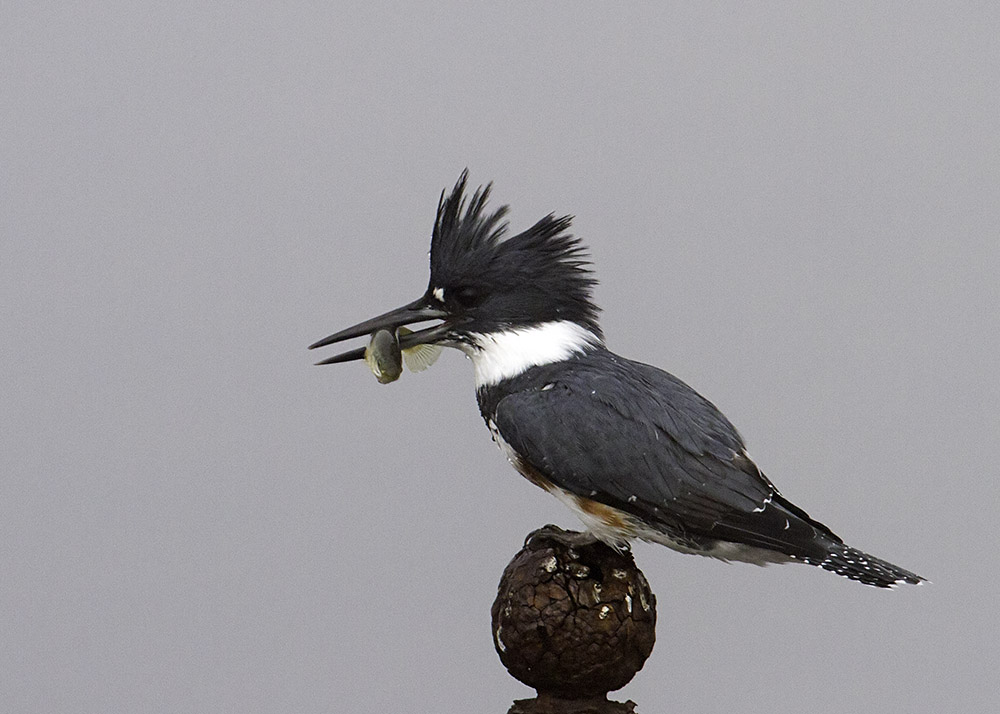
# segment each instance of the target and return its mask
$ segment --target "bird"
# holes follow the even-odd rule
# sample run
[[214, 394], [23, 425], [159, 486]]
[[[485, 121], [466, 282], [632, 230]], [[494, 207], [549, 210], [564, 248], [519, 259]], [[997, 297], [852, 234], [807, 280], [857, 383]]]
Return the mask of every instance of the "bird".
[[[477, 404], [491, 435], [513, 466], [530, 482], [553, 495], [578, 515], [586, 529], [582, 537], [621, 549], [636, 539], [665, 545], [679, 552], [761, 565], [795, 562], [813, 565], [864, 584], [884, 588], [925, 581], [921, 576], [845, 544], [832, 530], [784, 497], [748, 454], [743, 438], [716, 406], [677, 377], [658, 368], [619, 356], [607, 348], [592, 293], [596, 283], [588, 250], [569, 230], [573, 217], [550, 214], [517, 235], [508, 235], [508, 206], [488, 210], [492, 183], [469, 193], [467, 168], [451, 190], [441, 191], [431, 239], [429, 286], [416, 301], [335, 333], [310, 345], [314, 349], [384, 330], [431, 322], [420, 329], [398, 333], [401, 350], [423, 345], [458, 348], [474, 364]], [[364, 359], [365, 348], [356, 348], [316, 363], [331, 364]]]

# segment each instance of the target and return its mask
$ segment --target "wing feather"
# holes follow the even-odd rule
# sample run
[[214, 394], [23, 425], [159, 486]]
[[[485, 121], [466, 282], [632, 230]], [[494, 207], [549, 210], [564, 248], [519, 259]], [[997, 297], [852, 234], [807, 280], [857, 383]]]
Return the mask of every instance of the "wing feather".
[[832, 534], [782, 497], [746, 454], [741, 436], [715, 406], [669, 373], [607, 353], [611, 364], [582, 363], [551, 377], [543, 387], [515, 392], [499, 400], [493, 420], [504, 440], [559, 487], [625, 511], [666, 529], [794, 552], [816, 537], [815, 527]]

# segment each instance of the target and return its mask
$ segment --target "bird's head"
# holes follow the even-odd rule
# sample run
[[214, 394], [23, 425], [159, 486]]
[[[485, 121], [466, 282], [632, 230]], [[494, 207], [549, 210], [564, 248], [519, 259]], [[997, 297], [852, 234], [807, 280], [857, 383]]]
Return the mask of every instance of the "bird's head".
[[[507, 206], [488, 213], [486, 206], [491, 186], [481, 187], [466, 197], [467, 170], [448, 194], [442, 191], [431, 241], [429, 285], [418, 300], [335, 333], [311, 345], [312, 349], [386, 329], [432, 321], [440, 322], [400, 337], [400, 346], [405, 349], [420, 344], [437, 344], [460, 348], [476, 361], [487, 353], [504, 358], [501, 352], [532, 350], [534, 354], [519, 361], [538, 364], [554, 360], [544, 354], [571, 353], [602, 342], [597, 306], [591, 301], [591, 290], [595, 284], [585, 250], [578, 239], [567, 233], [572, 217], [548, 215], [520, 234], [505, 239]], [[319, 365], [361, 359], [363, 348], [331, 357]]]

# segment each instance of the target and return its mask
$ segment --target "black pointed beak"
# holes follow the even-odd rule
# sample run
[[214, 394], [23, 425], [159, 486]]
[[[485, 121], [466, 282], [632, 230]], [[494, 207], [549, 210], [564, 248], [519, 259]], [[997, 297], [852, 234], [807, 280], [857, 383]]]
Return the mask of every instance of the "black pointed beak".
[[[414, 302], [335, 333], [310, 345], [309, 350], [361, 336], [371, 334], [381, 329], [394, 330], [398, 327], [447, 317], [447, 312], [428, 304], [424, 297]], [[438, 325], [400, 337], [400, 347], [404, 349], [420, 344], [431, 343], [444, 336], [447, 330], [446, 325]], [[331, 364], [358, 360], [364, 358], [365, 348], [362, 347], [340, 354], [317, 363], [318, 365]]]

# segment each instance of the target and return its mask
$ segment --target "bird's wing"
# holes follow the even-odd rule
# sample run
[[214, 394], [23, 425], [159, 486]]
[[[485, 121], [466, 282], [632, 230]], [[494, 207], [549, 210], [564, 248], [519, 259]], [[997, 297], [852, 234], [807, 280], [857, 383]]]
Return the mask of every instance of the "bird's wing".
[[[565, 372], [539, 388], [510, 394], [499, 401], [494, 419], [501, 436], [523, 458], [556, 486], [640, 517], [644, 522], [715, 538], [789, 551], [784, 541], [812, 537], [814, 525], [827, 530], [783, 498], [747, 455], [738, 432], [712, 404], [674, 376], [650, 366], [613, 356], [613, 370], [584, 367]], [[802, 530], [787, 527], [788, 515], [800, 526], [810, 526]]]

